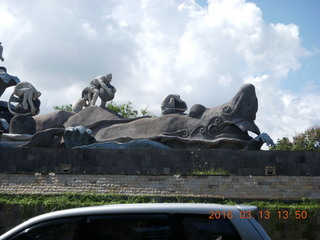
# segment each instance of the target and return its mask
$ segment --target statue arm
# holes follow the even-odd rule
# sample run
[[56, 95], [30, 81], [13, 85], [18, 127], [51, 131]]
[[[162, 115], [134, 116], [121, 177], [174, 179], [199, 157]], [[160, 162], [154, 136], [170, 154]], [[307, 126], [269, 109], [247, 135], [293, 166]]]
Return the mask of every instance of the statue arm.
[[107, 91], [109, 95], [112, 95], [113, 93], [112, 89], [107, 86], [103, 81], [104, 80], [99, 79], [98, 81], [99, 81], [101, 87]]
[[110, 88], [104, 83], [102, 79], [98, 79], [100, 86], [106, 90]]

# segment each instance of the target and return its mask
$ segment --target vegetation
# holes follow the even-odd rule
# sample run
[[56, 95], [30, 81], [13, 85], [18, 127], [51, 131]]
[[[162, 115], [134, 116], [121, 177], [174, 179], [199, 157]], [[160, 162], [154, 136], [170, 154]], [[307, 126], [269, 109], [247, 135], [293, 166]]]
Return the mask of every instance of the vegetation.
[[54, 106], [54, 108], [53, 106], [54, 110], [59, 110], [70, 111], [71, 113], [72, 109], [72, 106], [73, 108], [72, 104], [67, 104], [69, 105]]
[[12, 206], [13, 205], [18, 205], [22, 208], [29, 208], [33, 206], [43, 209], [43, 211], [50, 211], [71, 208], [77, 207], [92, 206], [111, 204], [138, 203], [165, 202], [174, 202], [197, 203], [216, 203], [233, 205], [238, 204], [243, 204], [254, 205], [259, 208], [276, 210], [279, 209], [293, 209], [313, 211], [320, 211], [320, 202], [303, 199], [290, 204], [279, 201], [254, 201], [248, 202], [229, 200], [221, 198], [207, 198], [195, 197], [177, 196], [173, 197], [163, 196], [144, 196], [140, 195], [132, 196], [127, 196], [116, 194], [98, 194], [90, 193], [80, 194], [66, 193], [68, 194], [54, 195], [36, 195], [30, 194], [26, 195], [4, 194], [0, 194], [0, 205]]
[[219, 168], [213, 168], [203, 169], [199, 168], [201, 169], [196, 169], [191, 172], [191, 175], [229, 175], [229, 172], [223, 169]]
[[291, 141], [286, 137], [281, 138], [283, 139], [278, 139], [278, 140], [275, 146], [270, 148], [272, 150], [286, 150], [307, 151], [320, 151], [320, 126], [315, 126], [308, 129], [304, 132], [297, 135], [293, 137], [293, 141]]
[[133, 108], [133, 106], [132, 102], [128, 101], [128, 102], [123, 104], [119, 104], [113, 101], [111, 101], [107, 103], [106, 107], [110, 109], [120, 115], [125, 118], [134, 118], [139, 116], [146, 116], [157, 117], [149, 111], [147, 107], [139, 111]]
[[[133, 108], [133, 106], [132, 102], [128, 101], [127, 103], [121, 104], [117, 103], [113, 101], [111, 101], [107, 103], [106, 107], [110, 109], [120, 115], [125, 118], [135, 118], [139, 116], [147, 116], [156, 117], [156, 115], [152, 114], [147, 107], [139, 111]], [[53, 108], [56, 110], [72, 111], [72, 104], [67, 104], [69, 105], [54, 106]]]

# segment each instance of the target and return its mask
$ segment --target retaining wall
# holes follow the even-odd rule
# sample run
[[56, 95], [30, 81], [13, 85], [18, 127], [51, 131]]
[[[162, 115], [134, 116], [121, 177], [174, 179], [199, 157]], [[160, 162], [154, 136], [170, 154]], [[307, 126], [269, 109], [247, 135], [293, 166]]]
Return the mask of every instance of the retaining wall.
[[45, 172], [81, 174], [106, 174], [110, 175], [129, 174], [158, 174], [162, 175], [187, 174], [197, 169], [220, 168], [226, 170], [231, 174], [245, 176], [261, 176], [270, 175], [293, 176], [320, 176], [320, 152], [286, 151], [253, 151], [231, 150], [169, 150], [147, 149], [128, 149], [124, 150], [112, 149], [65, 149], [43, 148], [0, 148], [0, 173], [24, 173]]
[[295, 200], [304, 198], [309, 199], [320, 200], [320, 176], [313, 177], [309, 176], [301, 177], [281, 176], [211, 176], [151, 175], [90, 175], [58, 174], [37, 174], [0, 174], [0, 192], [12, 194], [50, 194], [73, 193], [112, 193], [130, 195], [180, 196], [241, 199], [262, 199]]

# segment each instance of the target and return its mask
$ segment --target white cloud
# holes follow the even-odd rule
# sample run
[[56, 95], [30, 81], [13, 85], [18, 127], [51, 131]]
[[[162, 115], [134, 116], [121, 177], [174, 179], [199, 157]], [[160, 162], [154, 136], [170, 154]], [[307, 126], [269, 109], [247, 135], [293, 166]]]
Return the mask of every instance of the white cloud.
[[[193, 104], [200, 103], [209, 108], [226, 102], [232, 98], [243, 83], [250, 82], [255, 84], [259, 102], [259, 110], [257, 116], [257, 124], [262, 131], [269, 132], [274, 139], [286, 135], [291, 135], [316, 123], [320, 113], [319, 108], [315, 103], [319, 102], [319, 95], [288, 93], [279, 87], [281, 82], [287, 78], [289, 72], [296, 71], [301, 67], [300, 58], [309, 55], [308, 51], [302, 46], [298, 26], [291, 24], [269, 24], [263, 20], [261, 10], [255, 5], [244, 0], [210, 0], [207, 8], [201, 8], [192, 0], [97, 1], [93, 4], [89, 1], [72, 1], [53, 0], [49, 1], [31, 0], [27, 2], [3, 0], [0, 4], [0, 34], [6, 60], [4, 63], [10, 74], [19, 76], [21, 80], [31, 81], [42, 94], [42, 113], [51, 112], [54, 105], [76, 103], [82, 91], [93, 77], [111, 72], [114, 78], [113, 83], [117, 90], [115, 101], [122, 103], [128, 101], [133, 102], [136, 108], [144, 108], [149, 105], [151, 111], [160, 114], [160, 104], [164, 97], [171, 93], [178, 93], [190, 108]], [[5, 99], [12, 93], [7, 92], [0, 98]]]
[[86, 22], [85, 21], [82, 25], [82, 27], [86, 36], [90, 39], [92, 39], [96, 37], [97, 35], [97, 31], [93, 28], [92, 27], [90, 23]]

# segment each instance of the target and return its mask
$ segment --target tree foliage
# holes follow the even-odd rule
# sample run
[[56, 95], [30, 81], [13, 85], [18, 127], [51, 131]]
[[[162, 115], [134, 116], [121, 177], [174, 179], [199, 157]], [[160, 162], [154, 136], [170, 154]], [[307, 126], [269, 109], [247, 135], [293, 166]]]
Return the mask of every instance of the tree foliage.
[[107, 103], [106, 107], [110, 109], [120, 115], [125, 118], [134, 118], [140, 116], [146, 116], [157, 117], [151, 113], [147, 107], [139, 111], [133, 108], [133, 106], [132, 102], [128, 101], [128, 102], [123, 104], [119, 104], [113, 101], [111, 101]]
[[286, 150], [307, 151], [320, 151], [320, 126], [315, 126], [308, 129], [304, 132], [296, 135], [297, 136], [294, 136], [292, 141], [291, 141], [286, 137], [281, 138], [283, 139], [278, 139], [277, 144], [273, 147], [270, 149], [275, 150]]
[[52, 107], [56, 110], [59, 110], [70, 111], [71, 113], [72, 109], [72, 104], [69, 104], [67, 105], [56, 106]]
[[[133, 108], [133, 106], [132, 102], [128, 101], [127, 103], [121, 104], [117, 103], [113, 101], [111, 101], [107, 103], [106, 107], [110, 109], [120, 115], [125, 118], [134, 118], [140, 116], [147, 116], [156, 117], [156, 115], [152, 114], [147, 107], [139, 111]], [[54, 106], [53, 108], [56, 110], [72, 111], [72, 104], [67, 104], [69, 105]]]

